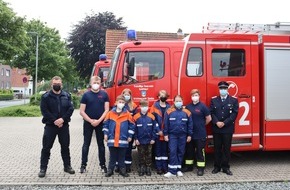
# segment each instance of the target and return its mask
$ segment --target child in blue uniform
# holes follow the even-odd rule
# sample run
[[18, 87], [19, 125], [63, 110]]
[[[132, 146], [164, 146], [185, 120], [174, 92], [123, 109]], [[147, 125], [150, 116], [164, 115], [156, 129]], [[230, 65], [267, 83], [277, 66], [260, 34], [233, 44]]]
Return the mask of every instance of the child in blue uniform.
[[183, 100], [181, 96], [177, 95], [174, 99], [174, 106], [168, 109], [165, 114], [164, 123], [164, 137], [165, 141], [168, 141], [169, 153], [169, 157], [168, 172], [163, 176], [168, 177], [179, 176], [180, 178], [184, 174], [180, 171], [184, 155], [186, 142], [190, 142], [193, 131], [193, 124], [191, 114], [189, 110], [183, 108]]
[[152, 154], [152, 145], [154, 144], [157, 137], [157, 133], [160, 131], [157, 123], [157, 126], [156, 123], [154, 115], [148, 112], [148, 101], [144, 99], [140, 101], [140, 112], [138, 113], [134, 116], [135, 126], [135, 140], [137, 147], [138, 151], [139, 169], [139, 176], [143, 176], [145, 172], [147, 176], [151, 176]]
[[121, 95], [116, 98], [116, 106], [112, 108], [112, 110], [108, 112], [104, 121], [103, 129], [104, 133], [104, 139], [107, 143], [110, 153], [110, 159], [107, 174], [104, 176], [109, 177], [113, 175], [113, 171], [117, 161], [119, 166], [120, 172], [119, 170], [120, 175], [125, 176], [123, 177], [127, 177], [130, 175], [126, 172], [125, 161], [125, 157], [126, 151], [128, 147], [129, 142], [131, 142], [134, 134], [134, 128], [135, 128], [132, 116], [129, 112], [125, 107], [125, 98]]

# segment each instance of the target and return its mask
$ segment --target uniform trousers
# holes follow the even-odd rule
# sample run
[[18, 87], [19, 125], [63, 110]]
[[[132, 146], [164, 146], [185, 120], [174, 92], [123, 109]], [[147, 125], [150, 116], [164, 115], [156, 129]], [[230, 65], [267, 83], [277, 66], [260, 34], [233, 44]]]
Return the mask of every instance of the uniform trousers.
[[230, 161], [230, 157], [232, 138], [233, 133], [215, 133], [213, 134], [214, 150], [214, 167], [218, 169], [223, 169], [225, 170], [230, 168], [229, 161]]

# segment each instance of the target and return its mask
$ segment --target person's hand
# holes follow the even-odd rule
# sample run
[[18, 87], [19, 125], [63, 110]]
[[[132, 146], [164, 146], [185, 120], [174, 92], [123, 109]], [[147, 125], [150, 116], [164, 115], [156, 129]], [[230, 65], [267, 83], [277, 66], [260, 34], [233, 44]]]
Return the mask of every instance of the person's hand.
[[135, 143], [137, 146], [140, 145], [140, 144], [139, 140], [135, 140]]
[[104, 135], [104, 141], [107, 142], [108, 140], [108, 136], [106, 135]]
[[96, 119], [93, 119], [91, 123], [92, 126], [95, 127], [99, 125], [101, 121]]
[[129, 141], [127, 142], [131, 142], [132, 140], [133, 139], [129, 137], [127, 140]]
[[154, 139], [153, 141], [152, 139], [150, 142], [151, 145], [155, 143]]
[[191, 140], [191, 136], [188, 136], [187, 138], [187, 142], [190, 142]]
[[165, 137], [164, 135], [164, 139], [167, 143], [169, 140], [169, 138], [167, 134]]
[[60, 118], [54, 121], [54, 125], [58, 126], [60, 129], [63, 125], [64, 121], [62, 118]]
[[163, 136], [163, 132], [161, 131], [159, 131], [158, 135], [161, 136]]
[[220, 128], [224, 127], [225, 123], [224, 125], [224, 122], [220, 122], [220, 121], [216, 123], [217, 127]]

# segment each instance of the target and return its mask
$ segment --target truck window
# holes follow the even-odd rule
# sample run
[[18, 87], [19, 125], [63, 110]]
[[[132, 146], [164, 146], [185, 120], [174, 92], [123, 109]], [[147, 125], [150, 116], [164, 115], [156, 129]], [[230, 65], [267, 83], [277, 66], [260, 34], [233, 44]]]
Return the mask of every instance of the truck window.
[[114, 84], [114, 78], [117, 66], [117, 62], [119, 58], [120, 54], [120, 49], [118, 48], [117, 47], [116, 51], [115, 51], [111, 61], [111, 65], [107, 76], [107, 80], [104, 86], [107, 87], [112, 87]]
[[124, 61], [123, 74], [123, 82], [127, 84], [142, 82], [159, 79], [163, 77], [164, 75], [164, 63], [165, 65], [164, 57], [164, 53], [162, 52], [129, 52], [129, 60], [135, 59], [134, 70], [134, 75], [132, 76], [128, 76], [128, 62], [127, 64], [125, 59]]
[[213, 76], [221, 77], [230, 76], [244, 76], [245, 74], [245, 54], [244, 50], [230, 49], [222, 50], [224, 49], [220, 49], [216, 50], [212, 50], [212, 72]]
[[190, 48], [187, 60], [186, 72], [187, 76], [202, 76], [203, 74], [203, 67], [202, 54], [202, 50], [199, 48]]

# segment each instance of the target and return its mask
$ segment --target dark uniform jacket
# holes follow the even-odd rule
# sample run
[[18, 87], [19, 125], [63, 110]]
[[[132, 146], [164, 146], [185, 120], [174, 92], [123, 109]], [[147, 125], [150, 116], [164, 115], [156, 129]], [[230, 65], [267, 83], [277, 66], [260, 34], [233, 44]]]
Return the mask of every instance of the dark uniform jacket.
[[[237, 99], [233, 97], [228, 95], [226, 99], [222, 101], [220, 96], [216, 96], [211, 99], [210, 110], [212, 118], [212, 127], [213, 133], [234, 133], [234, 128], [235, 122], [238, 112], [239, 107]], [[225, 127], [219, 128], [216, 125], [216, 124], [219, 120], [225, 123]]]
[[71, 96], [67, 92], [63, 91], [62, 90], [60, 94], [56, 94], [51, 90], [42, 95], [40, 108], [43, 116], [42, 122], [45, 124], [50, 125], [54, 125], [54, 121], [60, 118], [64, 119], [64, 125], [68, 124], [69, 121], [70, 123], [72, 112], [73, 114], [74, 109], [73, 105], [71, 101]]

